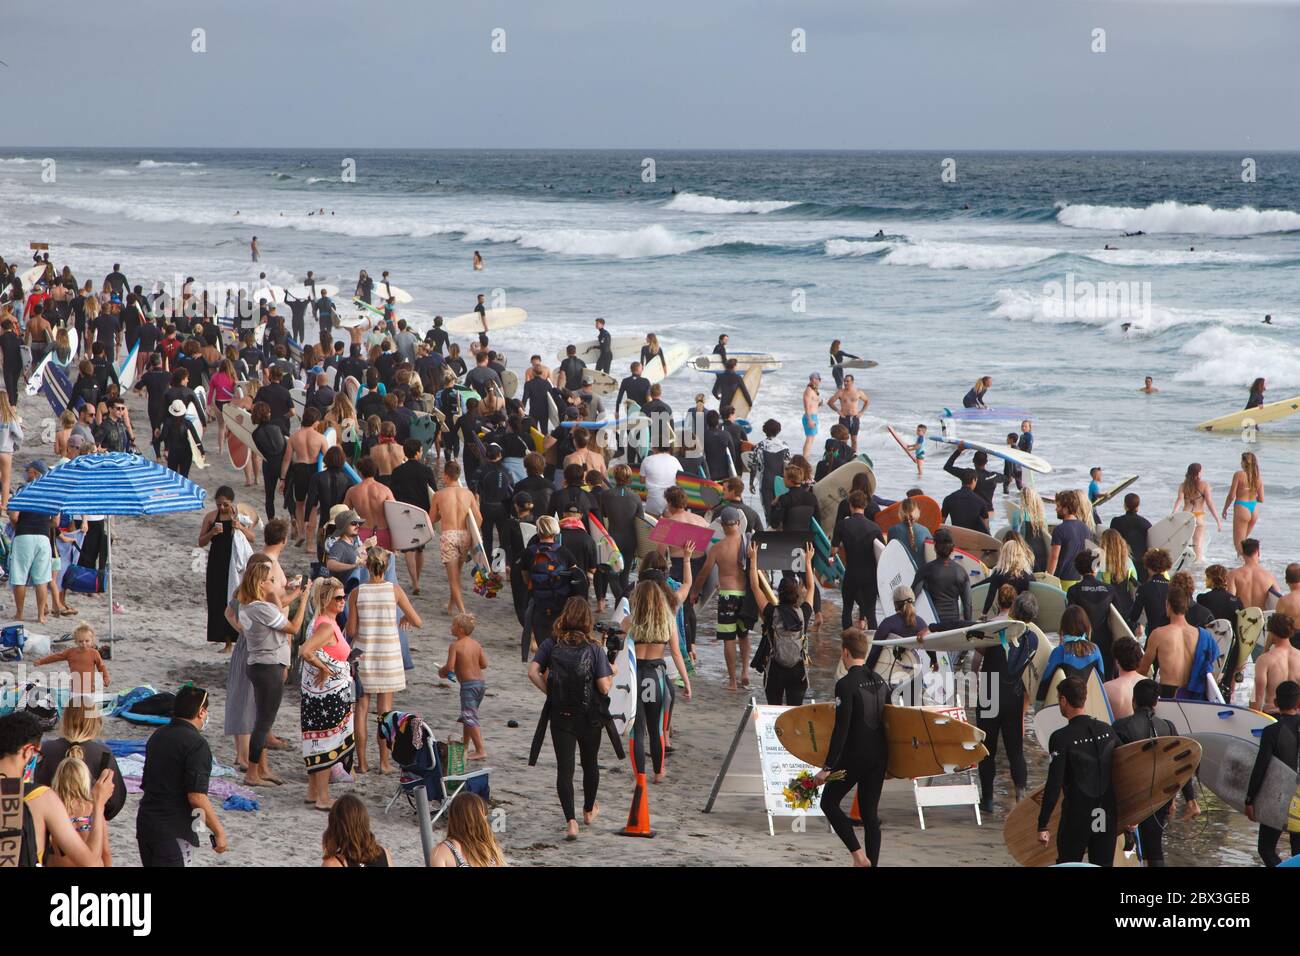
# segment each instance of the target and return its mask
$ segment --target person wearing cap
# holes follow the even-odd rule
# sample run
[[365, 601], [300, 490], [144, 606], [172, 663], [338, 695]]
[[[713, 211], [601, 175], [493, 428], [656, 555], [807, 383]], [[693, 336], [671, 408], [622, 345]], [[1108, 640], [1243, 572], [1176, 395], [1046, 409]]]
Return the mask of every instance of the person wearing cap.
[[911, 586], [914, 592], [919, 593], [924, 590], [929, 599], [939, 620], [935, 624], [937, 630], [947, 630], [966, 626], [972, 622], [972, 599], [969, 573], [950, 558], [955, 545], [950, 532], [942, 526], [934, 532], [934, 545], [936, 558], [918, 569]]
[[194, 451], [204, 454], [201, 436], [186, 415], [186, 405], [179, 400], [173, 400], [168, 407], [168, 418], [163, 424], [159, 436], [160, 443], [166, 450], [166, 466], [184, 477], [188, 476], [194, 461]]
[[[877, 810], [887, 770], [888, 750], [883, 717], [884, 707], [889, 703], [890, 687], [865, 663], [873, 639], [860, 629], [847, 629], [842, 633], [840, 662], [846, 670], [835, 686], [836, 709], [835, 722], [827, 748], [826, 766], [814, 776], [814, 783], [823, 787], [820, 807], [835, 832], [849, 851], [857, 868], [878, 865], [881, 846], [881, 824]], [[841, 802], [856, 787], [865, 848], [858, 842], [851, 820], [841, 808]], [[842, 775], [831, 781], [832, 774]]]
[[824, 403], [819, 390], [822, 377], [817, 371], [809, 374], [809, 381], [803, 391], [802, 399], [803, 403], [803, 415], [801, 420], [804, 434], [803, 456], [806, 460], [810, 456], [818, 432], [819, 418], [819, 409]]

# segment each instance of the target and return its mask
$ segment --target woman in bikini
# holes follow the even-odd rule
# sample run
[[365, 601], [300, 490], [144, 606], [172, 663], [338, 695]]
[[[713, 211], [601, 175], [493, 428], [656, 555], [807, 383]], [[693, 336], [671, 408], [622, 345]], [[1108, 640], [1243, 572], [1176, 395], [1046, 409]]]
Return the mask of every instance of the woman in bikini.
[[1234, 549], [1240, 557], [1243, 540], [1252, 536], [1259, 517], [1258, 507], [1264, 501], [1264, 491], [1257, 459], [1253, 452], [1244, 452], [1241, 456], [1241, 469], [1235, 472], [1223, 507], [1222, 518], [1227, 519], [1230, 508], [1232, 512]]
[[1205, 516], [1207, 512], [1213, 516], [1218, 530], [1222, 532], [1222, 524], [1212, 504], [1212, 493], [1209, 485], [1201, 476], [1201, 466], [1198, 462], [1189, 465], [1173, 506], [1174, 511], [1180, 510], [1192, 513], [1195, 518], [1196, 525], [1193, 542], [1197, 562], [1204, 562], [1204, 534]]

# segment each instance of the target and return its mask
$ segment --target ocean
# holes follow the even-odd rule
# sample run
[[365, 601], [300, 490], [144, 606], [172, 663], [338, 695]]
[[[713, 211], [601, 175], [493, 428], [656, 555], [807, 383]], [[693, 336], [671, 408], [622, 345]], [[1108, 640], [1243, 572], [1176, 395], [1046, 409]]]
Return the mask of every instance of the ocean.
[[[300, 280], [308, 268], [349, 292], [359, 270], [384, 271], [416, 300], [400, 312], [423, 328], [434, 316], [468, 312], [480, 290], [529, 311], [528, 323], [493, 336], [516, 368], [592, 335], [592, 318], [605, 316], [614, 335], [651, 332], [706, 353], [725, 331], [734, 350], [773, 351], [786, 365], [765, 377], [754, 419], [777, 418], [793, 446], [800, 447], [798, 397], [810, 371], [826, 371], [829, 342], [881, 363], [857, 378], [872, 399], [859, 447], [873, 458], [884, 495], [898, 495], [914, 482], [911, 464], [882, 428], [888, 422], [906, 436], [960, 399], [981, 374], [995, 377], [988, 404], [1027, 408], [1035, 419], [1036, 452], [1055, 465], [1040, 490], [1086, 487], [1089, 467], [1102, 466], [1106, 482], [1132, 473], [1152, 519], [1168, 511], [1187, 463], [1197, 461], [1220, 499], [1245, 446], [1259, 454], [1266, 491], [1258, 530], [1266, 563], [1280, 571], [1294, 554], [1284, 530], [1300, 518], [1300, 420], [1268, 425], [1248, 447], [1239, 436], [1196, 433], [1194, 423], [1241, 408], [1253, 377], [1266, 376], [1272, 401], [1299, 391], [1300, 155], [1266, 154], [1253, 158], [1257, 182], [1242, 182], [1242, 156], [1223, 154], [1009, 154], [591, 151], [491, 152], [48, 150], [0, 147], [0, 250], [23, 260], [28, 240], [49, 241], [55, 261], [97, 281], [119, 260], [131, 282], [252, 282], [263, 269], [275, 284]], [[712, 380], [685, 370], [668, 379], [665, 398], [679, 411]], [[923, 487], [940, 496], [952, 487], [933, 448]], [[1231, 534], [1210, 529], [1209, 559], [1231, 562]], [[1009, 425], [965, 425], [960, 434], [997, 441]], [[1138, 394], [1144, 375], [1153, 375], [1159, 394]], [[252, 265], [247, 244], [257, 234], [262, 263]], [[342, 181], [343, 160], [355, 161], [356, 182]], [[41, 182], [46, 158], [54, 160], [55, 182]], [[485, 272], [469, 268], [475, 249], [487, 260]], [[832, 417], [824, 414], [819, 450]]]
[[[1244, 407], [1250, 381], [1266, 376], [1271, 401], [1300, 392], [1300, 271], [1300, 156], [1292, 154], [687, 152], [671, 151], [293, 151], [53, 150], [4, 146], [0, 151], [0, 253], [23, 262], [29, 240], [50, 242], [53, 260], [98, 283], [117, 261], [134, 285], [194, 277], [202, 284], [300, 281], [308, 268], [349, 292], [360, 268], [381, 272], [416, 298], [398, 312], [423, 329], [433, 316], [467, 313], [480, 291], [529, 310], [528, 323], [492, 336], [517, 369], [536, 351], [550, 361], [566, 343], [592, 338], [592, 319], [603, 315], [614, 335], [654, 333], [706, 353], [725, 332], [733, 349], [775, 352], [785, 368], [765, 376], [753, 419], [776, 418], [793, 448], [801, 446], [799, 395], [810, 371], [827, 372], [829, 342], [880, 363], [857, 378], [872, 400], [859, 445], [873, 459], [882, 495], [896, 497], [916, 483], [914, 468], [883, 428], [888, 423], [907, 435], [956, 404], [980, 375], [994, 376], [988, 402], [1032, 411], [1037, 452], [1055, 467], [1036, 481], [1042, 492], [1087, 487], [1089, 467], [1105, 468], [1104, 485], [1132, 473], [1150, 519], [1167, 514], [1187, 463], [1200, 462], [1220, 504], [1242, 450], [1257, 452], [1266, 489], [1258, 530], [1265, 563], [1279, 574], [1300, 551], [1288, 538], [1300, 515], [1300, 419], [1265, 426], [1249, 446], [1238, 436], [1195, 433], [1194, 423]], [[1249, 863], [1254, 829], [1221, 810], [1197, 823], [1177, 862]], [[667, 379], [664, 397], [680, 412], [712, 378], [684, 370]], [[921, 486], [940, 498], [954, 487], [934, 448]], [[1233, 564], [1230, 526], [1217, 535], [1210, 526], [1209, 560]], [[1012, 425], [964, 425], [960, 434], [997, 441]], [[262, 262], [251, 264], [247, 243], [257, 234]], [[1138, 394], [1145, 375], [1153, 375], [1159, 394]], [[340, 177], [346, 159], [355, 160], [356, 182]], [[55, 182], [41, 181], [46, 158], [54, 160]], [[1243, 159], [1254, 160], [1254, 182], [1243, 182]], [[486, 258], [485, 272], [470, 269], [475, 249]], [[818, 450], [833, 419], [824, 413]]]

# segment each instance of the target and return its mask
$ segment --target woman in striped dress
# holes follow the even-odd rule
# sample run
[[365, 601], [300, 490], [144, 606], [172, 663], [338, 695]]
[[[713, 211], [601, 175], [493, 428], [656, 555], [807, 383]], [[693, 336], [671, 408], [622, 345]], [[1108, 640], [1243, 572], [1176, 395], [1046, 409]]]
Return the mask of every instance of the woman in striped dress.
[[[362, 652], [358, 665], [358, 682], [355, 719], [357, 770], [359, 774], [368, 772], [366, 761], [367, 718], [371, 694], [376, 696], [376, 718], [392, 709], [393, 693], [406, 688], [398, 627], [419, 628], [422, 623], [401, 586], [384, 580], [391, 552], [376, 546], [366, 551], [365, 567], [370, 579], [353, 590], [348, 599], [347, 631], [354, 649]], [[389, 750], [379, 738], [380, 773], [390, 772]]]

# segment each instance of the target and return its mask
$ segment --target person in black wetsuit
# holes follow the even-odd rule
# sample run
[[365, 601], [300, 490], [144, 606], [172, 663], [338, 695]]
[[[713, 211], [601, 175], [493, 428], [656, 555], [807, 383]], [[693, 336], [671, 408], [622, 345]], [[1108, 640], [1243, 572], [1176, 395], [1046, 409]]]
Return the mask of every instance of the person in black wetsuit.
[[[988, 755], [979, 765], [981, 800], [980, 807], [983, 812], [993, 813], [993, 791], [999, 735], [1004, 746], [1017, 802], [1022, 798], [1027, 781], [1027, 769], [1023, 747], [1024, 713], [1026, 690], [1022, 677], [1024, 670], [1033, 659], [1038, 645], [1038, 635], [1027, 627], [1016, 644], [1006, 648], [1000, 645], [982, 649], [979, 669], [982, 674], [996, 675], [997, 687], [995, 692], [991, 681], [977, 681], [979, 699], [976, 726], [984, 732]], [[1030, 593], [1020, 593], [1008, 582], [1000, 587], [996, 596], [999, 614], [1007, 613], [1011, 619], [1028, 622], [1038, 615], [1037, 599]]]
[[941, 508], [941, 518], [954, 526], [988, 533], [991, 508], [986, 499], [976, 493], [975, 489], [978, 477], [974, 470], [963, 469], [960, 474], [962, 481], [962, 487], [944, 498]]
[[[1300, 684], [1289, 680], [1279, 684], [1275, 694], [1275, 703], [1278, 710], [1276, 722], [1264, 728], [1261, 734], [1259, 749], [1247, 789], [1245, 800], [1245, 815], [1256, 823], [1254, 802], [1263, 785], [1270, 762], [1274, 759], [1280, 760], [1289, 767], [1300, 770]], [[1258, 839], [1258, 852], [1266, 866], [1273, 867], [1280, 865], [1281, 859], [1277, 852], [1277, 843], [1283, 831], [1260, 823]], [[1300, 856], [1300, 833], [1288, 833], [1291, 857]]]
[[1075, 568], [1080, 580], [1067, 590], [1067, 604], [1082, 608], [1087, 615], [1091, 626], [1091, 639], [1098, 647], [1102, 655], [1104, 667], [1104, 680], [1110, 679], [1115, 674], [1112, 647], [1113, 636], [1110, 624], [1110, 610], [1115, 601], [1115, 594], [1111, 586], [1102, 583], [1094, 572], [1095, 557], [1093, 553], [1085, 550], [1075, 556]]
[[726, 359], [723, 373], [717, 374], [712, 391], [713, 397], [719, 400], [719, 406], [734, 405], [734, 396], [739, 392], [744, 398], [750, 408], [753, 404], [753, 399], [744, 383], [743, 378], [737, 371], [738, 361], [734, 359]]
[[1244, 409], [1249, 409], [1259, 407], [1264, 404], [1264, 396], [1266, 388], [1265, 378], [1260, 377], [1255, 379], [1251, 386], [1247, 404]]
[[997, 562], [988, 575], [989, 584], [981, 614], [988, 615], [997, 597], [998, 592], [1003, 585], [1010, 585], [1017, 594], [1027, 592], [1033, 579], [1033, 554], [1019, 534], [1014, 531], [1008, 531], [999, 554]]
[[[858, 628], [843, 631], [841, 660], [848, 672], [836, 682], [835, 693], [837, 704], [835, 724], [828, 747], [826, 767], [813, 778], [819, 785], [823, 785], [820, 808], [852, 856], [855, 867], [878, 866], [881, 847], [881, 825], [877, 811], [888, 763], [888, 747], [885, 736], [883, 710], [889, 699], [889, 688], [880, 676], [864, 667], [871, 639]], [[860, 845], [847, 814], [841, 808], [841, 802], [855, 786], [866, 847]], [[830, 774], [843, 771], [842, 779], [827, 781]]]
[[1169, 586], [1168, 572], [1172, 565], [1169, 554], [1163, 549], [1148, 549], [1142, 559], [1149, 578], [1137, 588], [1128, 621], [1129, 626], [1136, 634], [1139, 629], [1139, 622], [1145, 613], [1147, 635], [1168, 623], [1168, 616], [1165, 608]]
[[1139, 583], [1144, 582], [1148, 576], [1145, 566], [1140, 560], [1140, 556], [1144, 555], [1148, 549], [1148, 535], [1152, 524], [1138, 513], [1140, 498], [1136, 493], [1127, 493], [1124, 499], [1124, 514], [1112, 518], [1109, 524], [1110, 528], [1119, 532], [1129, 546], [1130, 554], [1138, 558], [1137, 570]]
[[972, 388], [966, 394], [963, 399], [963, 408], [987, 408], [983, 398], [994, 382], [991, 376], [984, 376], [978, 380]]
[[595, 324], [597, 332], [598, 356], [595, 366], [597, 370], [609, 374], [613, 359], [611, 336], [605, 327], [605, 320], [597, 317]]
[[871, 630], [876, 629], [877, 583], [877, 561], [874, 542], [884, 542], [882, 530], [864, 514], [869, 497], [861, 490], [851, 492], [847, 499], [850, 511], [849, 517], [836, 524], [833, 530], [832, 547], [838, 552], [846, 569], [841, 585], [842, 603], [842, 628], [853, 627], [855, 603], [858, 610], [858, 621], [866, 621]]
[[965, 569], [950, 559], [954, 546], [951, 534], [941, 526], [934, 534], [935, 559], [919, 568], [911, 585], [913, 592], [920, 595], [922, 589], [929, 596], [939, 620], [932, 625], [932, 629], [938, 631], [948, 630], [966, 626], [972, 621], [972, 598], [969, 575]]
[[[1119, 745], [1163, 736], [1179, 736], [1173, 723], [1155, 715], [1154, 710], [1159, 697], [1159, 685], [1155, 681], [1147, 679], [1135, 684], [1133, 690], [1133, 715], [1115, 721], [1113, 729]], [[1165, 827], [1173, 805], [1171, 800], [1150, 817], [1142, 821], [1137, 827], [1143, 861], [1150, 867], [1161, 867], [1165, 866], [1162, 840]], [[1200, 811], [1190, 779], [1181, 789], [1187, 805], [1184, 820], [1197, 816]]]
[[1061, 682], [1058, 688], [1060, 710], [1070, 723], [1052, 734], [1048, 743], [1050, 763], [1037, 823], [1040, 843], [1047, 845], [1050, 841], [1050, 819], [1059, 799], [1062, 811], [1057, 831], [1057, 863], [1081, 862], [1086, 852], [1090, 863], [1105, 867], [1113, 866], [1117, 833], [1117, 810], [1110, 770], [1117, 738], [1109, 724], [1086, 715], [1087, 684], [1071, 676]]
[[[975, 452], [972, 460], [973, 470], [976, 480], [973, 489], [992, 509], [996, 488], [1003, 481], [1003, 476], [987, 468], [988, 456], [986, 452], [980, 450]], [[958, 445], [945, 462], [944, 471], [956, 477], [964, 485], [968, 483], [970, 470], [956, 467], [955, 463], [961, 454], [966, 450], [966, 446]]]
[[648, 400], [651, 386], [650, 381], [642, 376], [643, 365], [639, 362], [632, 362], [630, 368], [630, 375], [622, 379], [614, 406], [614, 414], [616, 418], [622, 416], [624, 398], [640, 406], [644, 406]]

